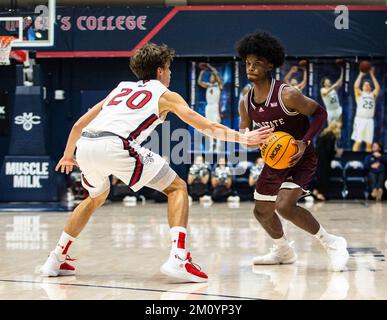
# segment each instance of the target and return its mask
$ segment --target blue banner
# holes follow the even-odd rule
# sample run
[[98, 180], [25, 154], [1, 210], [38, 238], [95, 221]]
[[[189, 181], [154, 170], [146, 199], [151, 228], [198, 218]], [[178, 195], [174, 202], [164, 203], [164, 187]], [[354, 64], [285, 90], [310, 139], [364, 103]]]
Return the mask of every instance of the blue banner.
[[[166, 44], [176, 49], [177, 56], [235, 56], [234, 44], [246, 34], [261, 30], [275, 34], [283, 43], [289, 56], [387, 56], [387, 49], [385, 35], [386, 6], [348, 6], [346, 12], [335, 12], [335, 6], [220, 6], [179, 7], [172, 8], [142, 7], [76, 8], [57, 8], [57, 15], [54, 47], [39, 50], [37, 57], [91, 57], [95, 56], [106, 57], [130, 56], [134, 50], [148, 41]], [[311, 32], [310, 26], [318, 26], [318, 32]], [[340, 24], [343, 18], [348, 18], [348, 24]]]

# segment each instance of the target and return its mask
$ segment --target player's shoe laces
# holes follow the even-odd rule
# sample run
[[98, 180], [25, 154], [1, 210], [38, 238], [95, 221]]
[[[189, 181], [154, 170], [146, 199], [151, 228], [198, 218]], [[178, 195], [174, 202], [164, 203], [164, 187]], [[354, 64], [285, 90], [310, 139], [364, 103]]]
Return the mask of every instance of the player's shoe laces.
[[192, 258], [189, 251], [185, 259], [180, 258], [177, 254], [171, 254], [170, 257], [166, 263], [165, 262], [159, 270], [166, 275], [177, 279], [184, 280], [191, 282], [207, 282], [208, 276], [203, 272], [202, 272], [200, 267], [192, 262]]
[[332, 234], [331, 238], [332, 237], [330, 241], [323, 244], [323, 245], [326, 250], [330, 260], [332, 269], [334, 271], [341, 271], [345, 270], [346, 265], [349, 258], [349, 254], [347, 248], [347, 243], [345, 239], [346, 238], [334, 236]]
[[40, 270], [41, 276], [49, 277], [66, 276], [70, 276], [75, 275], [75, 268], [71, 265], [66, 262], [69, 261], [74, 261], [77, 259], [72, 259], [67, 254], [65, 261], [60, 261], [57, 255], [53, 252], [51, 252], [46, 261], [44, 265], [42, 266]]
[[255, 265], [268, 265], [287, 264], [291, 264], [295, 262], [297, 258], [296, 252], [295, 251], [292, 246], [293, 242], [288, 245], [290, 246], [280, 247], [273, 245], [273, 246], [268, 254], [262, 256], [258, 256], [253, 258], [252, 263]]

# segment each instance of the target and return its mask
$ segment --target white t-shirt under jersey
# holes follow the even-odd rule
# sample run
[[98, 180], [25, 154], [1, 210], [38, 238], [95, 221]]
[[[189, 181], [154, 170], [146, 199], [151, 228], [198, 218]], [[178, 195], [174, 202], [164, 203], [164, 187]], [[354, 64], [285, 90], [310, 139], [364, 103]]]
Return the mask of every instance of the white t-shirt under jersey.
[[357, 96], [356, 99], [357, 106], [356, 113], [356, 117], [364, 118], [368, 119], [372, 119], [374, 118], [375, 110], [375, 97], [373, 93], [374, 92], [369, 92], [369, 93], [362, 91], [360, 96]]
[[99, 132], [104, 131], [111, 132], [122, 137], [127, 138], [132, 134], [135, 140], [139, 143], [143, 142], [151, 133], [157, 125], [165, 120], [159, 117], [158, 103], [160, 96], [168, 90], [162, 83], [156, 80], [145, 81], [141, 80], [137, 82], [122, 82], [110, 93], [105, 101], [101, 111], [97, 116], [84, 130], [88, 132]]

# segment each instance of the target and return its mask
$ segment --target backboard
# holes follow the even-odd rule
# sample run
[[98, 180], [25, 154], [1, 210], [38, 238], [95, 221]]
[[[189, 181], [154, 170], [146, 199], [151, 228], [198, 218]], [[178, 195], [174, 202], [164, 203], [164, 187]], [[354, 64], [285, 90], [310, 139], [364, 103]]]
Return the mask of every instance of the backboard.
[[[6, 4], [2, 1], [0, 5], [0, 36], [12, 36], [16, 38], [12, 43], [12, 48], [48, 47], [54, 45], [54, 29], [56, 0], [43, 0], [17, 1], [5, 0]], [[28, 5], [28, 6], [22, 4], [24, 3]]]

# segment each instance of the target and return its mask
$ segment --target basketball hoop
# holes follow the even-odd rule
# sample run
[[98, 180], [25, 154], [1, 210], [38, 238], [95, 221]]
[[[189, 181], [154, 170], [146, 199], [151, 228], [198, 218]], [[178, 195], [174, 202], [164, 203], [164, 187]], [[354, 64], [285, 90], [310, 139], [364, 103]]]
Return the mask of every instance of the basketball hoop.
[[0, 36], [0, 65], [9, 65], [10, 63], [10, 59], [9, 59], [11, 51], [11, 46], [12, 42], [15, 38], [11, 36]]

